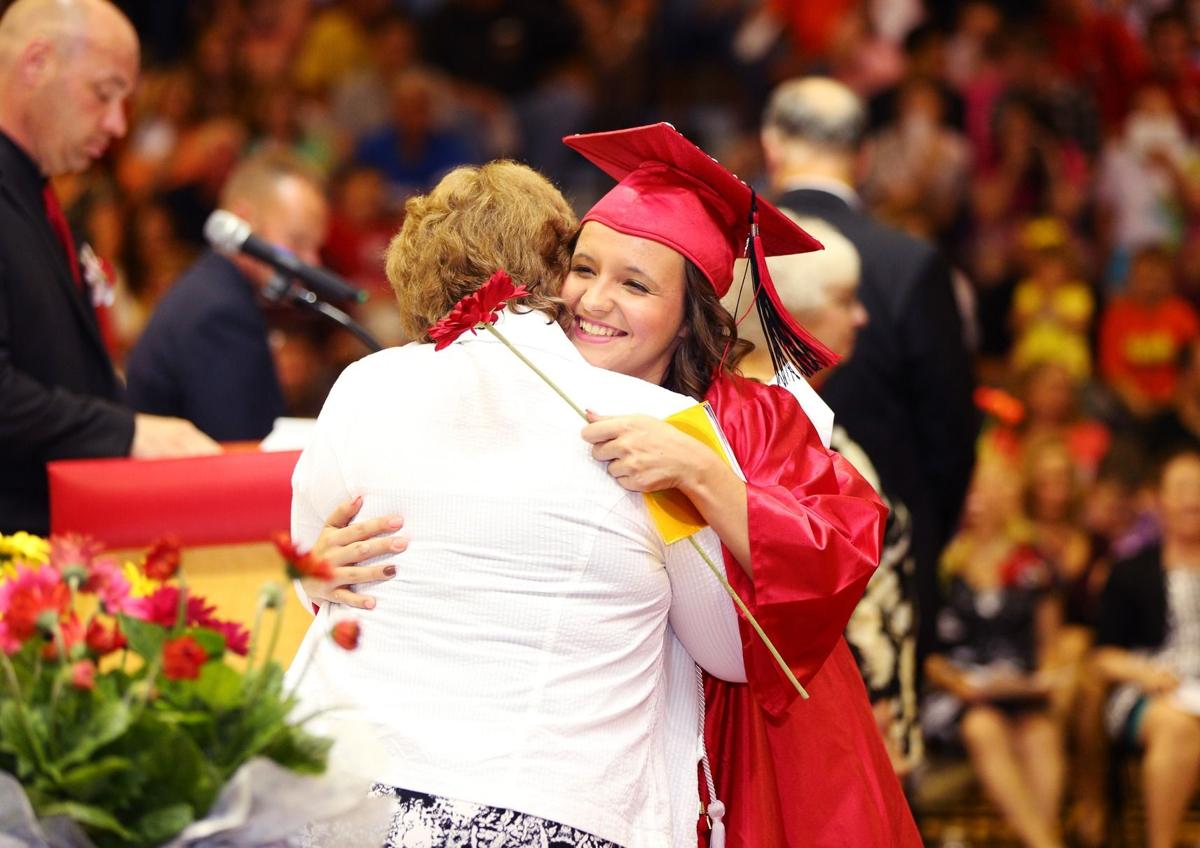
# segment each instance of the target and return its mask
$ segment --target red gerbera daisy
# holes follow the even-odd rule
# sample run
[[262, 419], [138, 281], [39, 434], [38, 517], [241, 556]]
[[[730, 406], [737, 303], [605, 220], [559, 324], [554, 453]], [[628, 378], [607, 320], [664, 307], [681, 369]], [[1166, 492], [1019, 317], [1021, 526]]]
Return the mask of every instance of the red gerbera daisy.
[[435, 351], [445, 349], [467, 330], [474, 334], [480, 324], [493, 324], [498, 318], [500, 311], [508, 301], [527, 296], [531, 293], [523, 286], [515, 285], [509, 275], [503, 270], [497, 270], [487, 282], [477, 290], [461, 299], [446, 317], [437, 322], [428, 332], [429, 337], [435, 344]]

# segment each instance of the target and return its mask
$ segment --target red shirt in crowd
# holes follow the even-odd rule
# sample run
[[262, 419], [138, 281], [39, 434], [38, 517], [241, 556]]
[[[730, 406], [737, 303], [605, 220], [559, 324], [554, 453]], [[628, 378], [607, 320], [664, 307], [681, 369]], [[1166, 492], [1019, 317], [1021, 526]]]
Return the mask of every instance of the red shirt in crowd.
[[1200, 332], [1200, 318], [1192, 307], [1179, 297], [1169, 297], [1153, 305], [1135, 302], [1125, 297], [1116, 297], [1104, 313], [1100, 329], [1099, 348], [1100, 372], [1106, 381], [1113, 384], [1132, 384], [1147, 400], [1160, 405], [1169, 402], [1174, 392], [1178, 372], [1177, 361], [1182, 348]]

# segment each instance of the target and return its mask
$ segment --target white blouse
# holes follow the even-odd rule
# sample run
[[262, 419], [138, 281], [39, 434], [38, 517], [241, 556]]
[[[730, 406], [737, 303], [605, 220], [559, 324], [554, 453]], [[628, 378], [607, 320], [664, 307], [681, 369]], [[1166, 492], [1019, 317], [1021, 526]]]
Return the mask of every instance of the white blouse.
[[[293, 476], [293, 536], [302, 547], [312, 545], [333, 506], [359, 493], [364, 499], [359, 520], [397, 512], [404, 516], [408, 551], [378, 560], [394, 562], [397, 576], [365, 589], [378, 600], [374, 610], [353, 612], [362, 622], [361, 646], [351, 654], [339, 650], [325, 634], [345, 610], [327, 603], [306, 636], [290, 672], [295, 680], [311, 657], [300, 693], [304, 707], [345, 706], [344, 717], [371, 725], [379, 739], [378, 781], [391, 785], [511, 809], [561, 822], [631, 848], [695, 843], [698, 705], [690, 662], [673, 651], [671, 629], [706, 670], [726, 679], [745, 680], [733, 605], [687, 541], [667, 547], [656, 533], [640, 495], [621, 489], [579, 436], [583, 422], [554, 392], [486, 331], [435, 353], [431, 345], [412, 345], [375, 354], [349, 367], [333, 389]], [[694, 402], [649, 383], [588, 366], [559, 328], [541, 314], [504, 314], [497, 327], [579, 404], [607, 415], [640, 412], [662, 418]], [[722, 567], [720, 543], [710, 529], [697, 536], [712, 560]], [[669, 676], [663, 656], [675, 656]]]

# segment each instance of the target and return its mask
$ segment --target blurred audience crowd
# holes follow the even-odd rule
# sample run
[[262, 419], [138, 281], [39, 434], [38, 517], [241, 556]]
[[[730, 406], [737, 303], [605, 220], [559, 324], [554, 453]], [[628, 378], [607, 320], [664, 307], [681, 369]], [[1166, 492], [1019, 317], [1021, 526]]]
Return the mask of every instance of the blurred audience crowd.
[[[990, 796], [1027, 845], [1056, 845], [1066, 825], [1088, 844], [1105, 844], [1105, 762], [1144, 749], [1149, 845], [1170, 845], [1200, 768], [1200, 582], [1172, 575], [1200, 573], [1200, 454], [1200, 413], [1200, 4], [1191, 0], [505, 0], [193, 0], [123, 2], [143, 39], [143, 74], [125, 141], [86, 175], [56, 182], [76, 232], [110, 268], [117, 285], [108, 338], [118, 364], [133, 347], [159, 301], [204, 248], [202, 226], [235, 166], [251, 152], [281, 151], [303, 160], [322, 185], [330, 208], [321, 261], [373, 295], [356, 316], [387, 345], [401, 342], [380, 258], [411, 194], [429, 189], [451, 166], [503, 157], [523, 159], [552, 178], [581, 210], [607, 187], [559, 141], [569, 134], [667, 120], [764, 192], [767, 186], [759, 137], [763, 106], [777, 82], [816, 73], [839, 79], [869, 103], [869, 129], [858, 172], [858, 193], [875, 217], [939, 245], [952, 266], [985, 421], [960, 530], [941, 558], [940, 648], [926, 664], [923, 722], [929, 755], [956, 750], [969, 756]], [[275, 306], [268, 313], [275, 364], [291, 414], [314, 415], [341, 367], [366, 352], [356, 339], [295, 311]]]

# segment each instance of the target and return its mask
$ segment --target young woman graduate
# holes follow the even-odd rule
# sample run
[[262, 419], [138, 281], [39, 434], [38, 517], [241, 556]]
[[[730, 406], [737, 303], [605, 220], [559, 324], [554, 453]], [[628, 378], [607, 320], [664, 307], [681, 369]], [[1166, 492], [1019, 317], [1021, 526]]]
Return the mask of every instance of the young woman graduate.
[[620, 182], [585, 215], [562, 296], [576, 317], [568, 335], [590, 363], [655, 381], [711, 403], [747, 481], [662, 423], [642, 416], [600, 419], [583, 431], [619, 482], [635, 491], [679, 487], [723, 539], [729, 577], [812, 696], [800, 700], [752, 631], [742, 622], [747, 684], [706, 679], [706, 737], [717, 796], [723, 804], [726, 846], [919, 846], [920, 839], [876, 726], [861, 679], [841, 633], [878, 559], [883, 508], [872, 490], [844, 460], [825, 449], [791, 393], [734, 374], [736, 328], [718, 300], [731, 287], [734, 258], [747, 255], [755, 300], [777, 370], [789, 364], [807, 375], [832, 361], [833, 356], [794, 321], [776, 297], [763, 257], [812, 250], [821, 246], [745, 184], [667, 124], [566, 138], [565, 142]]

